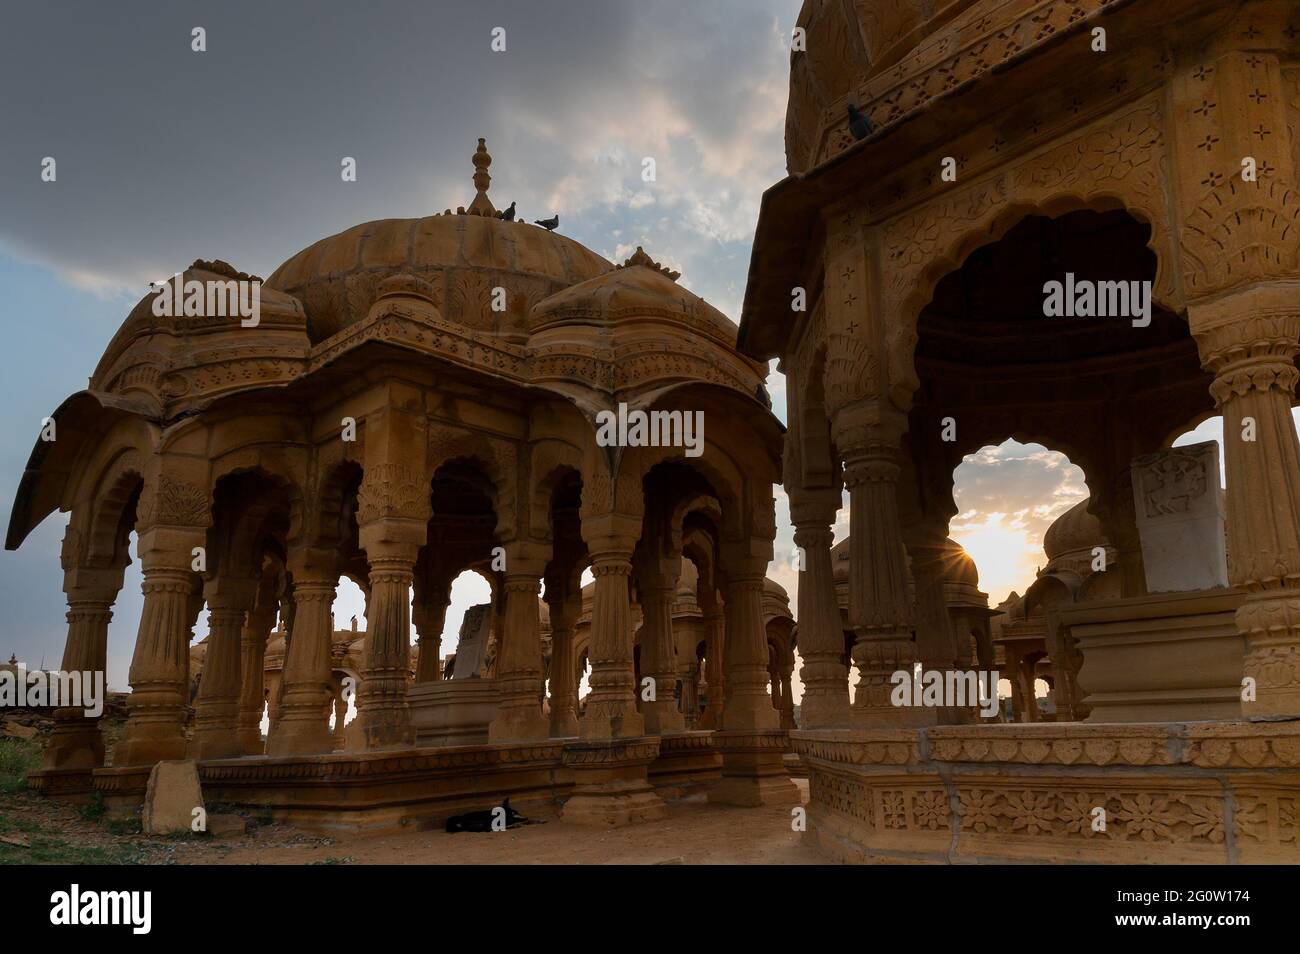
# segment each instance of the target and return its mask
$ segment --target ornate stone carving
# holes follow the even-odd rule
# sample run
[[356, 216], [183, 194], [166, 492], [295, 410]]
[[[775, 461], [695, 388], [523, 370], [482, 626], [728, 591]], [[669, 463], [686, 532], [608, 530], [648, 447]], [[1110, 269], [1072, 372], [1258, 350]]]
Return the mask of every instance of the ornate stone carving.
[[1190, 297], [1199, 297], [1249, 281], [1271, 278], [1293, 278], [1300, 269], [1300, 197], [1293, 184], [1268, 178], [1255, 183], [1243, 183], [1238, 176], [1231, 176], [1199, 200], [1185, 222], [1181, 233], [1184, 275]]
[[358, 494], [358, 522], [364, 524], [386, 517], [397, 517], [418, 519], [427, 518], [429, 506], [429, 489], [422, 473], [408, 466], [392, 463], [381, 463], [367, 468]]
[[204, 527], [211, 523], [208, 493], [191, 483], [164, 474], [152, 489], [147, 483], [137, 508], [138, 520], [141, 526], [173, 526]]

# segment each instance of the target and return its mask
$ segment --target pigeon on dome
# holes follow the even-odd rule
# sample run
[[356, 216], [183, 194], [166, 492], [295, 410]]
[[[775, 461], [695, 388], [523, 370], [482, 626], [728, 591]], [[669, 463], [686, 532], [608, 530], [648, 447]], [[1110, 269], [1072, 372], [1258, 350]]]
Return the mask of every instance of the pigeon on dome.
[[559, 217], [557, 212], [552, 218], [540, 220], [535, 220], [534, 224], [538, 225], [549, 231], [553, 231], [558, 227], [559, 221]]

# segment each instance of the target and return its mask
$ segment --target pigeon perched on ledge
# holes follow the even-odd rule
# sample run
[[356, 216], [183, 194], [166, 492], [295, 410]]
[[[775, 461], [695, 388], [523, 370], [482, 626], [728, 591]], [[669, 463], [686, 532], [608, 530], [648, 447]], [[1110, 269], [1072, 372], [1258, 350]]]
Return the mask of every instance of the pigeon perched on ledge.
[[505, 221], [514, 221], [516, 213], [516, 204], [513, 200], [509, 207], [501, 212], [498, 216]]
[[871, 134], [874, 130], [874, 125], [868, 116], [860, 112], [852, 103], [846, 105], [849, 119], [849, 130], [856, 140], [862, 140]]
[[558, 227], [559, 221], [559, 217], [557, 213], [552, 218], [541, 220], [535, 220], [535, 224], [536, 224], [550, 231], [554, 231]]

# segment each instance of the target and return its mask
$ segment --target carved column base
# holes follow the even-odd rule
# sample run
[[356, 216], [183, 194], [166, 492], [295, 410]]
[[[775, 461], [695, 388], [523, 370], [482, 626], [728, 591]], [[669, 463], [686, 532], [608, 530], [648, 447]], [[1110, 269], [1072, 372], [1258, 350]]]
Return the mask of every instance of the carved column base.
[[580, 732], [579, 720], [575, 711], [570, 706], [552, 708], [550, 716], [550, 737], [557, 738], [577, 737]]
[[586, 700], [586, 707], [579, 726], [579, 735], [583, 740], [602, 741], [640, 738], [646, 734], [643, 715], [638, 710], [630, 697], [594, 701], [590, 694]]
[[134, 683], [128, 702], [128, 719], [114, 751], [114, 767], [149, 766], [164, 760], [185, 760], [188, 756], [188, 744], [183, 727], [187, 717], [187, 707], [180, 702], [184, 691], [183, 684], [167, 684]]
[[[415, 732], [410, 722], [409, 709], [403, 697], [400, 703], [385, 704], [382, 708], [372, 705], [359, 709], [357, 716], [347, 729], [347, 750], [374, 750], [379, 749], [413, 747], [415, 743]], [[322, 751], [331, 751], [334, 744], [326, 723], [321, 728], [328, 747]]]
[[[535, 741], [549, 738], [552, 734], [549, 722], [535, 699], [514, 697], [512, 706], [499, 706], [497, 714], [490, 724], [488, 729], [490, 743]], [[576, 719], [573, 734], [577, 734]]]
[[686, 731], [685, 716], [678, 710], [676, 700], [670, 696], [666, 699], [659, 698], [654, 702], [644, 702], [642, 708], [645, 733], [649, 735], [662, 735], [677, 734]]
[[601, 827], [616, 827], [668, 818], [668, 810], [661, 797], [650, 784], [647, 777], [648, 768], [658, 755], [659, 743], [656, 738], [643, 738], [607, 742], [572, 742], [564, 746], [563, 762], [574, 774], [574, 786], [571, 795], [561, 810], [561, 819], [577, 824]]
[[1249, 594], [1236, 614], [1236, 624], [1246, 639], [1243, 674], [1256, 682], [1256, 700], [1242, 702], [1242, 714], [1252, 720], [1279, 720], [1300, 718], [1300, 589], [1266, 590]]
[[60, 709], [55, 712], [56, 723], [43, 751], [42, 768], [50, 770], [83, 770], [87, 772], [104, 764], [105, 748], [97, 720], [86, 717], [80, 709]]
[[336, 741], [326, 721], [319, 718], [312, 718], [309, 713], [289, 713], [279, 721], [267, 740], [265, 747], [266, 756], [280, 756], [321, 754], [335, 751]]
[[847, 670], [838, 656], [826, 656], [809, 654], [804, 656], [800, 677], [804, 680], [804, 691], [800, 707], [800, 718], [802, 727], [811, 728], [849, 727], [853, 721], [847, 690]]
[[767, 805], [798, 805], [802, 801], [798, 789], [790, 779], [784, 764], [784, 756], [789, 746], [788, 734], [779, 729], [757, 731], [720, 731], [713, 734], [713, 745], [722, 755], [722, 778], [709, 788], [709, 803], [748, 807]]
[[260, 724], [252, 727], [241, 726], [237, 733], [238, 744], [242, 755], [262, 755], [265, 749], [265, 744], [261, 734]]
[[222, 707], [208, 706], [202, 718], [196, 718], [195, 733], [190, 745], [192, 757], [196, 759], [213, 759], [236, 758], [244, 755], [245, 747], [237, 732], [238, 706], [236, 702]]

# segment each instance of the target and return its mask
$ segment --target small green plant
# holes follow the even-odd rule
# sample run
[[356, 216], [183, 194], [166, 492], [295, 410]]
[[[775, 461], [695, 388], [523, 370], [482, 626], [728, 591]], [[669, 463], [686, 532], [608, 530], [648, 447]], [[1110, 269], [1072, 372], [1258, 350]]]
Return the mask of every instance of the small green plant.
[[117, 835], [132, 835], [142, 833], [141, 821], [138, 815], [128, 816], [111, 816], [105, 819], [105, 828], [111, 833]]
[[84, 819], [90, 821], [97, 821], [103, 818], [107, 811], [102, 792], [95, 791], [90, 801], [77, 807], [78, 814]]
[[351, 856], [339, 857], [332, 856], [327, 858], [308, 862], [309, 865], [329, 865], [350, 864], [353, 860]]
[[27, 785], [27, 773], [39, 767], [41, 760], [41, 745], [33, 740], [6, 738], [0, 740], [0, 794], [14, 794], [25, 789]]

